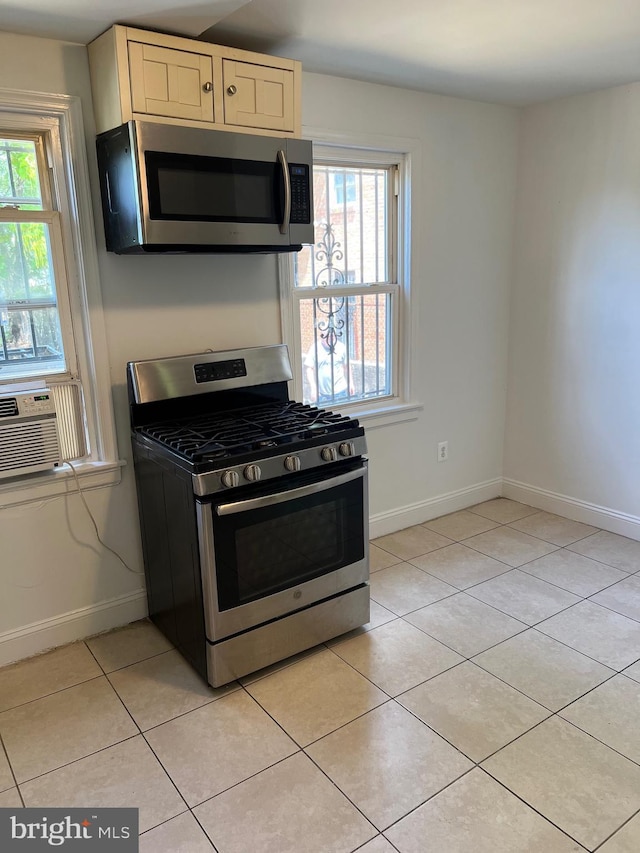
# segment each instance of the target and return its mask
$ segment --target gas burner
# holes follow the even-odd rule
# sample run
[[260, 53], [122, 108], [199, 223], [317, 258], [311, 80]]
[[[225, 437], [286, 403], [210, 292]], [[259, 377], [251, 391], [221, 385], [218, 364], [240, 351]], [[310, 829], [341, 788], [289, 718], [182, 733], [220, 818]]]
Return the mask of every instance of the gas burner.
[[141, 428], [140, 432], [167, 447], [187, 460], [200, 463], [212, 462], [218, 459], [231, 459], [241, 456], [267, 454], [280, 447], [290, 452], [304, 442], [322, 439], [335, 433], [358, 424], [345, 416], [293, 401], [262, 404], [232, 411], [200, 413], [194, 417], [171, 422], [154, 423]]

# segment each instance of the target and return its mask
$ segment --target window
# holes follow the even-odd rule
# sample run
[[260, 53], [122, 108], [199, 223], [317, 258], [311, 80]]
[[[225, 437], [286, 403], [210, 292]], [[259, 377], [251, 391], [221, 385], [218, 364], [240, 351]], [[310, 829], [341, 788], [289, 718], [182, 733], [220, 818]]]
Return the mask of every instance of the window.
[[[108, 402], [108, 375], [95, 252], [95, 243], [79, 101], [65, 96], [43, 96], [0, 90], [0, 394], [9, 393], [17, 387], [48, 386], [55, 400], [62, 458], [76, 461], [78, 474], [92, 476], [92, 486], [119, 481], [112, 415]], [[65, 491], [64, 480], [72, 471], [56, 474], [57, 485], [42, 483], [48, 475], [32, 475], [18, 483], [15, 477], [0, 482], [0, 506], [12, 503], [11, 490], [32, 489], [34, 498]]]
[[70, 460], [85, 457], [87, 446], [73, 340], [61, 223], [48, 166], [52, 152], [48, 150], [52, 143], [48, 133], [29, 134], [6, 131], [0, 126], [0, 393], [8, 383], [42, 379], [50, 385], [58, 413], [58, 429], [63, 458]]
[[[61, 236], [57, 214], [53, 212], [44, 155], [44, 140], [42, 136], [27, 137], [9, 136], [0, 132], [0, 375], [3, 380], [16, 379], [35, 374], [67, 374], [67, 362], [61, 327], [61, 309], [58, 296], [60, 284], [56, 282], [56, 269], [63, 271]], [[68, 326], [68, 312], [63, 312], [63, 322]]]
[[378, 408], [400, 402], [405, 389], [401, 367], [400, 328], [407, 301], [406, 281], [402, 283], [400, 269], [404, 270], [405, 237], [401, 204], [406, 163], [403, 156], [386, 152], [361, 151], [316, 146], [314, 168], [314, 206], [315, 242], [294, 256], [288, 295], [290, 323], [289, 335], [297, 380], [296, 395], [306, 402], [327, 407], [359, 404], [360, 408]]
[[352, 203], [356, 201], [356, 175], [350, 171], [341, 171], [335, 170], [332, 175], [333, 191], [333, 205], [341, 205], [345, 203]]

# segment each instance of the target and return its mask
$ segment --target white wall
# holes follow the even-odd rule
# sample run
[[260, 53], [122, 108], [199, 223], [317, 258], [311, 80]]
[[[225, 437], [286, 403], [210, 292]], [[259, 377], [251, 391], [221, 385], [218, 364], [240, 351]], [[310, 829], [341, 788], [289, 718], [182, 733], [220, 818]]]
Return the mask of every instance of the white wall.
[[[421, 154], [421, 185], [415, 187], [413, 289], [416, 334], [412, 346], [414, 374], [413, 398], [424, 404], [424, 410], [414, 422], [368, 431], [371, 462], [371, 510], [377, 532], [388, 531], [475, 502], [472, 495], [461, 495], [450, 504], [427, 505], [431, 499], [501, 477], [506, 383], [508, 301], [516, 163], [517, 110], [509, 108], [307, 73], [304, 78], [303, 126], [362, 134], [407, 137], [416, 140]], [[449, 462], [436, 462], [437, 442], [449, 441]], [[415, 512], [396, 515], [397, 509], [415, 506]]]
[[[412, 350], [416, 379], [413, 397], [425, 405], [415, 421], [370, 431], [371, 463], [371, 511], [385, 529], [395, 529], [498, 493], [501, 472], [506, 381], [507, 297], [515, 175], [517, 112], [511, 109], [315, 75], [303, 76], [303, 120], [306, 125], [363, 133], [381, 133], [417, 139], [421, 152], [422, 185], [416, 188], [418, 249], [413, 263], [417, 336]], [[120, 257], [106, 253], [99, 232], [100, 269], [120, 455], [130, 460], [124, 372], [126, 360], [204, 350], [275, 343], [281, 338], [275, 256]], [[74, 496], [0, 512], [0, 540], [2, 544], [2, 595], [0, 599], [0, 661], [34, 652], [48, 639], [58, 642], [134, 618], [145, 610], [143, 600], [135, 595], [141, 583], [98, 545], [78, 498]], [[82, 99], [96, 200], [95, 217], [101, 231], [86, 50], [77, 45], [0, 33], [0, 81], [4, 87], [79, 95]], [[131, 466], [125, 466], [122, 485], [86, 493], [105, 541], [118, 548], [132, 566], [141, 568], [136, 502]], [[450, 461], [436, 464], [436, 442], [449, 440]], [[97, 604], [114, 600], [118, 607], [95, 610]], [[451, 492], [463, 493], [439, 504], [437, 498]]]
[[[505, 478], [541, 491], [528, 492], [538, 503], [587, 520], [598, 520], [591, 506], [606, 508], [599, 520], [610, 528], [640, 538], [640, 395], [637, 390], [640, 364], [640, 83], [559, 100], [524, 110], [520, 150], [515, 261], [511, 313], [509, 387], [505, 455]], [[526, 499], [527, 491], [518, 486], [513, 493]], [[556, 494], [569, 497], [569, 502], [555, 499]]]

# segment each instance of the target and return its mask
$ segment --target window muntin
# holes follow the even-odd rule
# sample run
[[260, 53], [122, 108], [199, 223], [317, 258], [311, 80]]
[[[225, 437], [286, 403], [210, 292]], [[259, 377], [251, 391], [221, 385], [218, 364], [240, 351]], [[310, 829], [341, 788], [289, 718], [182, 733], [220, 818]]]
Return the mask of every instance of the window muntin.
[[327, 405], [351, 403], [392, 397], [397, 391], [394, 383], [400, 288], [396, 279], [397, 235], [397, 165], [358, 163], [316, 162], [314, 166], [314, 203], [315, 243], [298, 254], [294, 264], [294, 288], [302, 365], [302, 394], [305, 402]]

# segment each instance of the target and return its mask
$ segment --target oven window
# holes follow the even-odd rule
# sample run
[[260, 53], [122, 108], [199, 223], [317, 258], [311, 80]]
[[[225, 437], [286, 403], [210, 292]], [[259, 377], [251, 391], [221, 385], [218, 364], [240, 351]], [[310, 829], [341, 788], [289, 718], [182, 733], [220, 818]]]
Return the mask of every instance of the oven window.
[[214, 535], [219, 609], [224, 610], [267, 596], [364, 559], [363, 502], [363, 479], [358, 479], [313, 495], [228, 516], [214, 517]]
[[268, 224], [281, 222], [281, 171], [276, 162], [267, 162], [192, 155], [182, 155], [146, 152], [145, 157], [151, 219], [163, 219]]

